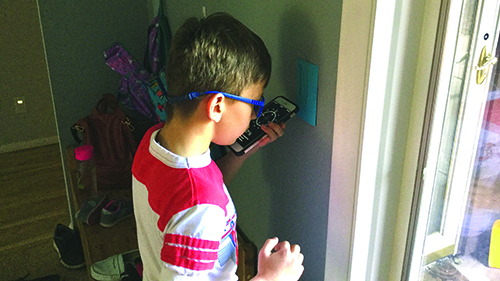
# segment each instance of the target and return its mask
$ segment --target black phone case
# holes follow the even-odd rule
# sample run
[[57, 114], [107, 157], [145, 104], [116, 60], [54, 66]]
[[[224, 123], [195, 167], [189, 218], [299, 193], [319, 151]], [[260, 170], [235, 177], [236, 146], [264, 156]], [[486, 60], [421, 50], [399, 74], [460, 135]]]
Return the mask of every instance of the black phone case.
[[[230, 146], [228, 147], [236, 154], [234, 155], [240, 156], [244, 154], [246, 150], [265, 135], [265, 132], [259, 127], [262, 125], [266, 125], [270, 122], [279, 123], [283, 123], [287, 121], [297, 113], [299, 109], [297, 105], [286, 98], [282, 96], [278, 96], [270, 102], [264, 106], [262, 113], [260, 117], [251, 121], [249, 128], [235, 141], [244, 148], [241, 151], [237, 151]], [[295, 106], [294, 110], [290, 111], [278, 103], [275, 103], [275, 99], [282, 98]]]

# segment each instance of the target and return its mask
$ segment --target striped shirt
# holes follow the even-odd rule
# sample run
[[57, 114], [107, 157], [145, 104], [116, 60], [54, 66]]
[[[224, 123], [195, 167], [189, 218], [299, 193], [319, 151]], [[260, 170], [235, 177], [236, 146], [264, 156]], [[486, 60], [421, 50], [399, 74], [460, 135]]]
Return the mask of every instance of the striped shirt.
[[132, 170], [133, 174], [133, 199], [137, 228], [139, 248], [144, 267], [144, 280], [237, 280], [236, 272], [237, 262], [236, 215], [234, 205], [223, 181], [220, 170], [210, 157], [209, 151], [200, 156], [186, 158], [172, 153], [161, 146], [155, 140], [156, 135], [164, 124], [158, 124], [147, 132], [136, 153]]

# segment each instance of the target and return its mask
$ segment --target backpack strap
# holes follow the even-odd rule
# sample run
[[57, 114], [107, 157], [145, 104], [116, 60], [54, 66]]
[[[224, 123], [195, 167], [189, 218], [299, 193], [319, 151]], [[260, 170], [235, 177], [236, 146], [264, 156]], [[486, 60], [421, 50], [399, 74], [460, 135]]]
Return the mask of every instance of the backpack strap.
[[107, 93], [109, 94], [104, 94], [97, 104], [91, 115], [96, 116], [106, 114], [112, 114], [116, 116], [120, 120], [122, 124], [127, 126], [130, 131], [134, 131], [134, 127], [131, 123], [129, 119], [126, 115], [121, 109], [119, 105], [118, 101], [114, 95]]
[[166, 64], [168, 51], [170, 50], [172, 35], [167, 16], [165, 15], [164, 0], [159, 0], [159, 5], [158, 14], [152, 22], [148, 29], [148, 37], [146, 51], [144, 57], [143, 65], [150, 74], [156, 76], [163, 70]]

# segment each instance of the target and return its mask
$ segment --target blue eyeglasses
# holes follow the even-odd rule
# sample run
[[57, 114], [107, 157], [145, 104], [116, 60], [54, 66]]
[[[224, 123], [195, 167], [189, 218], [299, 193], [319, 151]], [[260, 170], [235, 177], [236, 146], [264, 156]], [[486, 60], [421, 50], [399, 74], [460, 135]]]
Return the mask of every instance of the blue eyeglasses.
[[192, 92], [188, 94], [183, 96], [169, 97], [167, 95], [167, 103], [171, 104], [180, 102], [188, 100], [192, 100], [202, 95], [215, 94], [221, 94], [226, 97], [253, 105], [253, 108], [256, 115], [259, 118], [262, 113], [262, 111], [265, 104], [265, 100], [263, 95], [260, 100], [255, 100], [235, 95], [223, 92], [215, 91], [208, 91], [206, 92]]

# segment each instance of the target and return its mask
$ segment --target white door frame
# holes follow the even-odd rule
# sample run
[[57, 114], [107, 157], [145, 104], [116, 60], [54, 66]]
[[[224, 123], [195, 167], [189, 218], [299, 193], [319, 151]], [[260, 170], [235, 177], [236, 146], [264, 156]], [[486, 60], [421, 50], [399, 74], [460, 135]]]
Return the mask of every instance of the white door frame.
[[[325, 275], [325, 280], [401, 280], [401, 276], [418, 157], [433, 54], [441, 1], [437, 0], [394, 0], [386, 1], [366, 0], [343, 0], [336, 94], [332, 164]], [[421, 23], [415, 23], [414, 19], [423, 19]]]

